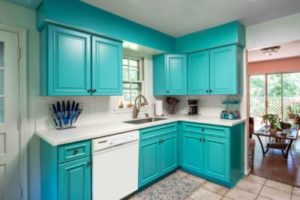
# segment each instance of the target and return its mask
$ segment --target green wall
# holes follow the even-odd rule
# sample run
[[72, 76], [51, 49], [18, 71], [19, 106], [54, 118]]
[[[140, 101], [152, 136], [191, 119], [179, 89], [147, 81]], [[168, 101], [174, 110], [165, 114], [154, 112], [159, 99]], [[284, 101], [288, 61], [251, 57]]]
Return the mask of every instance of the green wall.
[[[35, 102], [34, 100], [37, 95], [38, 88], [39, 60], [39, 34], [36, 30], [36, 16], [35, 11], [26, 8], [7, 2], [0, 0], [0, 23], [10, 26], [21, 28], [27, 30], [27, 67], [28, 79], [27, 84], [28, 84], [29, 124], [29, 133], [34, 134], [34, 108]], [[39, 143], [36, 138], [32, 138], [28, 147], [28, 159], [29, 165], [28, 170], [30, 175], [29, 178], [29, 186], [30, 200], [36, 200], [40, 199], [40, 195], [39, 174], [39, 158], [37, 153], [39, 150]], [[29, 135], [28, 138], [30, 138], [34, 135]]]

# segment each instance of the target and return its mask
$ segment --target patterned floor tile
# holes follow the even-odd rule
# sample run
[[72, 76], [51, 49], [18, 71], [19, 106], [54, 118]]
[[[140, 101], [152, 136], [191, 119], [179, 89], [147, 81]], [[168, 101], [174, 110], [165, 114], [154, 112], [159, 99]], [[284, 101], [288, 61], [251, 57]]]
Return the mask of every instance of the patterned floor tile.
[[238, 188], [239, 186], [239, 188], [255, 194], [258, 194], [261, 190], [263, 186], [263, 185], [256, 183], [245, 180], [241, 180], [237, 185]]
[[228, 197], [234, 200], [255, 200], [257, 195], [246, 191], [238, 188], [238, 187], [235, 188], [229, 191], [226, 195], [226, 197]]

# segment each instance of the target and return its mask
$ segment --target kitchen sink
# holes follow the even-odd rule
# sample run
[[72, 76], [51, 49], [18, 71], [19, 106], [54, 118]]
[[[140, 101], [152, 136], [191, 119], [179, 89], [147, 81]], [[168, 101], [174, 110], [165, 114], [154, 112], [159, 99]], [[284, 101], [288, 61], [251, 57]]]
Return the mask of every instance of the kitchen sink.
[[166, 118], [157, 117], [154, 117], [150, 118], [136, 119], [134, 120], [124, 121], [124, 123], [135, 124], [140, 124], [154, 122], [168, 119]]

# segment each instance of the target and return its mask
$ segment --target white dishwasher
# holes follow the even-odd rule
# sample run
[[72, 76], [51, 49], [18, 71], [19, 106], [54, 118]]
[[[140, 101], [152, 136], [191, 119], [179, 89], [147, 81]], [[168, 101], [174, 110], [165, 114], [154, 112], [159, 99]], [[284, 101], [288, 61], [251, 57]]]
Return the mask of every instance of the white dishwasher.
[[93, 195], [93, 200], [118, 200], [132, 193], [138, 189], [138, 168], [139, 146], [139, 131], [132, 131], [134, 132], [129, 132], [111, 136], [95, 139], [92, 141], [93, 153], [92, 181]]

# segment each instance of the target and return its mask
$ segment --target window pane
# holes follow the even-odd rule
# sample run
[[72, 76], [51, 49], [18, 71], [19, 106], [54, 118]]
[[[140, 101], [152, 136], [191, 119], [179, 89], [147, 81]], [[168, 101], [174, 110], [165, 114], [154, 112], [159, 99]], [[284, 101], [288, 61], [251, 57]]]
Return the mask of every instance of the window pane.
[[0, 123], [3, 123], [4, 121], [4, 97], [0, 97]]
[[128, 59], [123, 59], [123, 65], [128, 65]]
[[300, 114], [300, 73], [286, 73], [288, 74], [283, 74], [283, 109], [284, 120], [287, 121], [291, 120], [288, 115], [289, 113], [294, 114]]
[[282, 97], [281, 74], [270, 74], [272, 75], [267, 75], [267, 80], [268, 86], [267, 84], [268, 92], [267, 90], [268, 100], [268, 104], [267, 106], [269, 115], [270, 114], [277, 114], [282, 120], [282, 114], [281, 116], [282, 110]]
[[126, 102], [131, 102], [131, 100], [130, 89], [124, 89], [123, 92], [123, 101]]
[[4, 95], [4, 70], [2, 69], [0, 69], [0, 95]]
[[135, 67], [139, 66], [138, 65], [138, 61], [136, 60], [129, 60], [129, 65]]
[[139, 71], [137, 67], [130, 67], [129, 72], [129, 77], [131, 81], [138, 81], [139, 79]]
[[256, 76], [251, 76], [250, 79], [250, 116], [253, 117], [262, 117], [265, 113], [265, 76], [263, 75], [258, 75]]
[[132, 87], [131, 85], [132, 89], [140, 90], [141, 86], [141, 84], [139, 83], [132, 83]]
[[4, 66], [4, 42], [0, 42], [0, 66]]
[[123, 66], [123, 80], [127, 80], [125, 81], [129, 80], [128, 67], [127, 66]]

